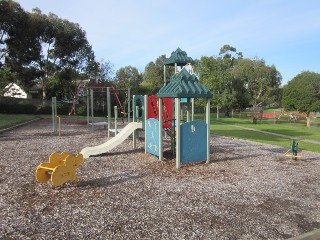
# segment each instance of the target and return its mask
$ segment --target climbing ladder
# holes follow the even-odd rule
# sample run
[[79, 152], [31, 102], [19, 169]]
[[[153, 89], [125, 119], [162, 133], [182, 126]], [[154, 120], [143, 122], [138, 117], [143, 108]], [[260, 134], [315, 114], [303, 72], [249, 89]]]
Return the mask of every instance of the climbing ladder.
[[125, 111], [122, 105], [118, 95], [117, 91], [113, 85], [111, 85], [111, 87], [112, 91], [116, 98], [117, 103], [121, 111], [124, 115], [126, 115]]

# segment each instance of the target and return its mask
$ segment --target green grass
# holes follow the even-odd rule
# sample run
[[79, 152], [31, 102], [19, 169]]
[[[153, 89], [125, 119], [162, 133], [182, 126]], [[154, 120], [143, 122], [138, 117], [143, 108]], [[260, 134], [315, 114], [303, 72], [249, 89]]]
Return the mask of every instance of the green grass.
[[[283, 147], [288, 148], [290, 147], [291, 140], [288, 138], [276, 136], [264, 133], [256, 132], [251, 130], [239, 128], [238, 126], [254, 129], [275, 133], [287, 135], [296, 138], [301, 138], [318, 141], [320, 142], [320, 125], [316, 124], [310, 128], [306, 127], [306, 122], [291, 123], [285, 120], [276, 122], [272, 119], [264, 119], [256, 124], [251, 124], [252, 118], [231, 118], [221, 117], [217, 122], [215, 114], [211, 114], [211, 129], [212, 133], [217, 135], [236, 138], [249, 140]], [[306, 150], [316, 152], [320, 152], [320, 147], [318, 144], [314, 144], [300, 141], [299, 144], [300, 148]], [[196, 118], [203, 119], [203, 115], [197, 115]], [[314, 118], [311, 122], [316, 122]]]
[[[312, 125], [309, 129], [306, 125], [306, 122], [291, 123], [285, 120], [276, 122], [272, 119], [266, 119], [258, 120], [258, 124], [252, 124], [251, 119], [229, 118], [219, 118], [219, 122], [237, 125], [249, 128], [252, 128], [264, 131], [282, 134], [291, 136], [297, 138], [303, 138], [311, 140], [320, 141], [320, 128], [319, 124]], [[212, 121], [216, 121], [213, 118]]]
[[[283, 147], [289, 149], [291, 141], [290, 139], [276, 136], [268, 134], [252, 131], [235, 127], [236, 126], [228, 125], [224, 124], [220, 122], [213, 122], [210, 127], [213, 134], [217, 135], [242, 139], [258, 142], [274, 145]], [[320, 148], [319, 145], [305, 142], [299, 142], [299, 147], [304, 150], [315, 152], [320, 152]]]
[[21, 123], [32, 120], [33, 119], [40, 117], [35, 115], [19, 114], [0, 114], [0, 129], [4, 129]]

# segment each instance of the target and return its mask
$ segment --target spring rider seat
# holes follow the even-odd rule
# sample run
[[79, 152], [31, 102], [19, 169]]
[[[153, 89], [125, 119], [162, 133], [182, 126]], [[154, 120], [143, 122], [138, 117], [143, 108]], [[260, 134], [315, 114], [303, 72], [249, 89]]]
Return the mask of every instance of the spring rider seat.
[[51, 180], [53, 186], [59, 186], [69, 181], [77, 181], [76, 173], [76, 169], [83, 163], [83, 154], [77, 154], [76, 156], [72, 155], [67, 152], [62, 152], [61, 154], [57, 153], [52, 153], [49, 157], [49, 161], [41, 164], [37, 167], [36, 172], [36, 177], [37, 181], [43, 183]]

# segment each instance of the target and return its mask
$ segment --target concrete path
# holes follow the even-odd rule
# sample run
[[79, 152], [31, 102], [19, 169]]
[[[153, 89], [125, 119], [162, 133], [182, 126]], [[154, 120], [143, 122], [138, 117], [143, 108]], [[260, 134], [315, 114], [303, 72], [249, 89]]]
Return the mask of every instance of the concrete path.
[[306, 142], [314, 144], [319, 144], [320, 146], [320, 141], [311, 140], [307, 139], [294, 137], [289, 135], [280, 134], [267, 131], [260, 130], [252, 128], [245, 127], [237, 125], [236, 125], [225, 123], [218, 121], [212, 121], [214, 122], [222, 124], [229, 125], [234, 127], [248, 130], [262, 133], [276, 136], [290, 139], [294, 139], [299, 141]]

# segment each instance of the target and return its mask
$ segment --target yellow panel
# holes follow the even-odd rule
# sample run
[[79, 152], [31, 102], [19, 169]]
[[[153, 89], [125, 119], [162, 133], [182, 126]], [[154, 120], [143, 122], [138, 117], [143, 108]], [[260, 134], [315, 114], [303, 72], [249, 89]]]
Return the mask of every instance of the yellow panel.
[[52, 183], [54, 186], [58, 186], [68, 181], [76, 181], [77, 177], [76, 176], [76, 169], [82, 164], [83, 160], [83, 155], [79, 154], [75, 156], [71, 155], [67, 152], [62, 152], [61, 154], [57, 153], [52, 153], [49, 157], [49, 161], [41, 164], [37, 167], [36, 172], [36, 177], [37, 181], [42, 182], [40, 183], [46, 182], [51, 178]]
[[83, 162], [83, 155], [81, 154], [77, 154], [79, 155], [73, 156], [71, 155], [67, 156], [63, 164], [56, 167], [53, 171], [51, 177], [52, 184], [55, 186], [59, 186], [69, 181], [76, 181], [77, 179], [76, 174], [76, 170]]

